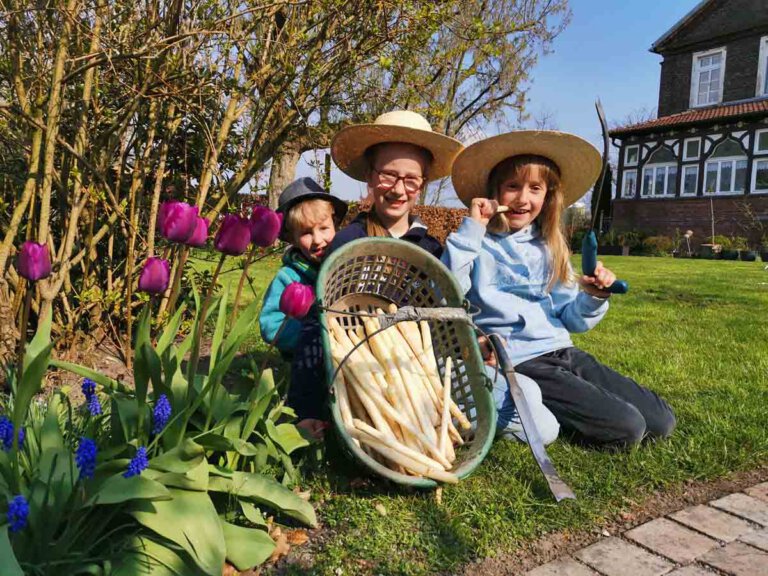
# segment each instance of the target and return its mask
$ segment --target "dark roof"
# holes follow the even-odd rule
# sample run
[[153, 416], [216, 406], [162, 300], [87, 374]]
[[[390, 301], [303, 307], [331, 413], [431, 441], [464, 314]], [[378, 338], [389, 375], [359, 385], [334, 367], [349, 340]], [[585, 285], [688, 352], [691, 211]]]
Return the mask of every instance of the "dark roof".
[[610, 130], [610, 135], [616, 137], [635, 133], [650, 132], [660, 129], [664, 130], [669, 128], [700, 124], [712, 123], [716, 121], [744, 116], [768, 114], [768, 98], [762, 98], [730, 103], [711, 107], [693, 109], [647, 121]]
[[682, 18], [677, 22], [651, 45], [650, 51], [656, 53], [663, 49], [664, 45], [679, 31], [695, 19], [698, 15], [702, 13], [707, 6], [712, 3], [713, 0], [702, 0], [695, 6]]

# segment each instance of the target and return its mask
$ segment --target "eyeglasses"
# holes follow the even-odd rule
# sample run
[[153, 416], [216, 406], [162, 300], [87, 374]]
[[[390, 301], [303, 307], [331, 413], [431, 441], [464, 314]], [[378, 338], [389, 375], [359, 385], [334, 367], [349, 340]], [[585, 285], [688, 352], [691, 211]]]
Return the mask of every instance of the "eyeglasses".
[[398, 181], [402, 180], [405, 191], [412, 194], [420, 191], [423, 185], [425, 180], [423, 177], [413, 176], [400, 176], [394, 173], [386, 171], [380, 171], [374, 168], [372, 169], [378, 176], [378, 186], [384, 190], [389, 190], [395, 187]]

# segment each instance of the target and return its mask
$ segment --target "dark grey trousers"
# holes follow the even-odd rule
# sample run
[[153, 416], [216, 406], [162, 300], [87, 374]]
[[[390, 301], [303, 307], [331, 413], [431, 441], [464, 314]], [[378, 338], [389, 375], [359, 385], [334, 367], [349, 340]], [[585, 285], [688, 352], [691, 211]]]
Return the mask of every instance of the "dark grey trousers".
[[544, 405], [554, 414], [564, 432], [570, 432], [587, 443], [618, 446], [638, 443], [646, 436], [653, 438], [664, 438], [671, 434], [676, 424], [674, 413], [667, 403], [656, 394], [604, 365], [587, 353], [575, 347], [570, 347], [545, 354], [515, 366], [516, 371], [535, 380], [541, 389]]

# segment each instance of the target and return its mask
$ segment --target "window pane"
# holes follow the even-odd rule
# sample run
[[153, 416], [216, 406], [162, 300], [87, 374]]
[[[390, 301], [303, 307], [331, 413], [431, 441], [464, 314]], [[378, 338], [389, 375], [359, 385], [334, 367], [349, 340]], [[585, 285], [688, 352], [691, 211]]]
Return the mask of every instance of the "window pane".
[[712, 65], [719, 65], [721, 61], [721, 53], [717, 53], [710, 56], [710, 61]]
[[635, 171], [631, 171], [629, 172], [625, 172], [624, 185], [622, 196], [628, 198], [634, 197], [636, 188], [637, 172]]
[[684, 168], [684, 172], [683, 195], [696, 195], [696, 189], [698, 173], [698, 166], [688, 166]]
[[638, 160], [638, 150], [639, 150], [637, 146], [632, 146], [627, 148], [626, 157], [626, 164], [636, 164]]
[[674, 196], [677, 185], [677, 166], [672, 166], [667, 168], [667, 184], [665, 194], [666, 195]]
[[653, 169], [649, 169], [645, 168], [643, 172], [643, 185], [641, 193], [643, 196], [647, 196], [652, 195]]
[[700, 140], [691, 140], [686, 143], [685, 150], [685, 159], [694, 159], [699, 157], [699, 152]]
[[746, 183], [747, 160], [741, 160], [740, 161], [736, 161], [734, 191], [744, 192]]
[[768, 190], [768, 161], [757, 161], [755, 167], [756, 175], [755, 190]]
[[724, 157], [743, 156], [744, 154], [740, 144], [732, 139], [729, 139], [722, 142], [716, 146], [711, 155], [711, 157]]
[[720, 167], [719, 192], [729, 192], [732, 190], [731, 185], [731, 181], [733, 170], [733, 163], [728, 161], [720, 163]]
[[715, 193], [717, 188], [717, 179], [718, 163], [714, 162], [710, 163], [707, 163], [706, 168], [705, 192], [709, 193]]
[[674, 162], [677, 160], [675, 154], [669, 147], [663, 146], [655, 151], [649, 158], [648, 161], [649, 164], [664, 163]]
[[764, 131], [758, 135], [758, 151], [768, 151], [768, 131]]
[[655, 195], [663, 195], [665, 188], [665, 174], [666, 172], [664, 168], [657, 168], [655, 178]]

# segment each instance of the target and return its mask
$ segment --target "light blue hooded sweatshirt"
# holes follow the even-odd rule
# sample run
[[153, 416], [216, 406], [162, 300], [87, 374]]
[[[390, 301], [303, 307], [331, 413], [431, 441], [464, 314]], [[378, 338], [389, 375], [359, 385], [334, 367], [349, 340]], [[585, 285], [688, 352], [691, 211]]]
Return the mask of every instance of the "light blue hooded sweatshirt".
[[577, 284], [567, 285], [559, 282], [554, 285], [551, 292], [546, 291], [549, 275], [548, 249], [536, 223], [515, 233], [499, 234], [487, 232], [485, 226], [466, 216], [457, 231], [448, 236], [442, 260], [457, 278], [469, 301], [481, 310], [474, 318], [476, 323], [485, 333], [497, 333], [505, 340], [510, 360], [516, 365], [552, 351], [573, 346], [569, 332], [584, 332], [595, 326], [607, 312], [608, 301], [580, 291]]

